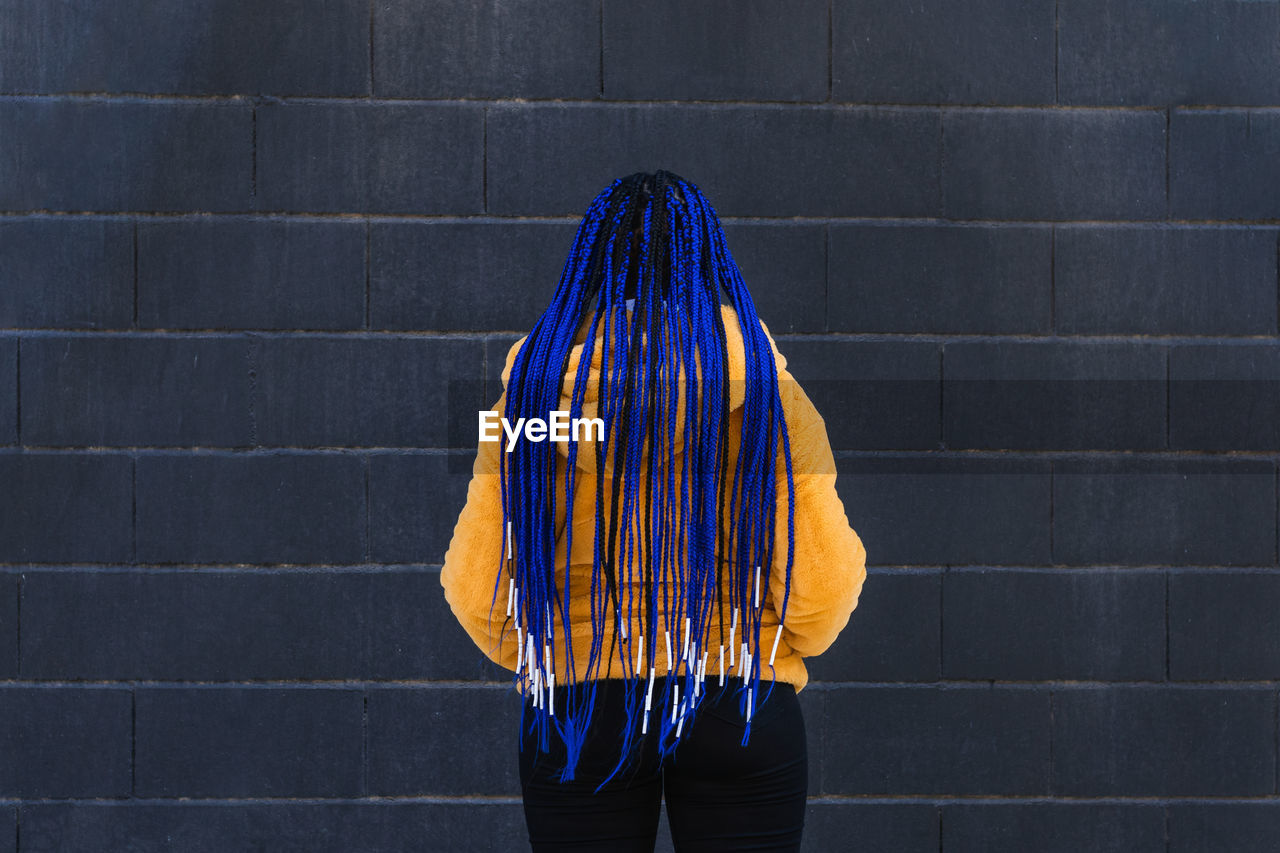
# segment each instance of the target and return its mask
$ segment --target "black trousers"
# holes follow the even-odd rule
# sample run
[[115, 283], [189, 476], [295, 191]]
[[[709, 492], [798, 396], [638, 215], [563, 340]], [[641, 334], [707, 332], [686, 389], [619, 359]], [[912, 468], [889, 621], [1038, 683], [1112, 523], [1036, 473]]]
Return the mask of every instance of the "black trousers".
[[[745, 723], [735, 695], [743, 681], [730, 677], [723, 689], [711, 678], [695, 719], [683, 729], [681, 741], [663, 765], [658, 756], [655, 718], [631, 762], [596, 794], [595, 790], [616, 766], [620, 745], [616, 734], [626, 724], [624, 681], [600, 680], [592, 722], [573, 781], [559, 782], [557, 774], [565, 756], [563, 743], [554, 731], [549, 734], [550, 752], [539, 752], [536, 732], [523, 731], [519, 763], [526, 822], [533, 853], [556, 851], [606, 851], [610, 853], [653, 852], [664, 793], [668, 819], [676, 851], [799, 851], [805, 816], [808, 766], [804, 721], [793, 685], [776, 681], [768, 701], [754, 703], [749, 745], [741, 745]], [[565, 687], [557, 687], [556, 708], [566, 707]], [[654, 711], [664, 686], [659, 678], [654, 684]], [[760, 694], [767, 694], [770, 682], [761, 681]], [[525, 721], [533, 720], [528, 706]]]

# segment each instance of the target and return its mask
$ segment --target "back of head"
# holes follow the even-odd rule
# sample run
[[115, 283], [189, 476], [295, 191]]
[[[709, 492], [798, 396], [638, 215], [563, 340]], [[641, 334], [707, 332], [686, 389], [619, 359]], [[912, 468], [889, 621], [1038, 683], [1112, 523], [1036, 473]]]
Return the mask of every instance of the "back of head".
[[[568, 446], [568, 465], [557, 474], [557, 452], [549, 442], [519, 442], [502, 458], [505, 574], [519, 591], [514, 619], [524, 663], [515, 678], [522, 692], [539, 692], [560, 683], [569, 687], [569, 701], [558, 709], [536, 701], [534, 721], [543, 749], [552, 731], [567, 745], [563, 778], [571, 779], [588, 726], [601, 664], [621, 649], [629, 685], [627, 730], [620, 732], [619, 769], [638, 737], [653, 731], [663, 755], [673, 749], [697, 708], [700, 661], [683, 658], [664, 682], [685, 698], [678, 721], [661, 712], [651, 722], [645, 687], [653, 678], [659, 636], [685, 636], [697, 650], [714, 621], [740, 623], [741, 636], [759, 649], [760, 589], [775, 562], [776, 466], [781, 449], [787, 459], [788, 511], [793, 506], [789, 448], [772, 345], [729, 250], [715, 210], [695, 185], [666, 170], [618, 178], [592, 201], [577, 230], [554, 297], [515, 355], [507, 384], [505, 419], [542, 417], [559, 408], [562, 392], [572, 401], [571, 419], [581, 415], [584, 380], [599, 346], [600, 366], [595, 412], [604, 420], [605, 440], [594, 444], [596, 532], [590, 591], [575, 587], [572, 596], [591, 595], [592, 640], [587, 660], [575, 659], [569, 620], [568, 560], [557, 566], [556, 503], [572, 508], [577, 488], [576, 443]], [[734, 309], [741, 332], [745, 390], [736, 464], [727, 459], [730, 383], [723, 304]], [[761, 662], [757, 655], [744, 687], [758, 695]], [[786, 585], [778, 616], [786, 612], [793, 542], [787, 541]], [[586, 354], [571, 367], [570, 350], [581, 340]], [[566, 658], [569, 672], [553, 672], [558, 649]], [[610, 503], [602, 506], [606, 478], [611, 478]], [[733, 603], [732, 618], [722, 611], [726, 595]], [[667, 463], [680, 453], [680, 472]]]

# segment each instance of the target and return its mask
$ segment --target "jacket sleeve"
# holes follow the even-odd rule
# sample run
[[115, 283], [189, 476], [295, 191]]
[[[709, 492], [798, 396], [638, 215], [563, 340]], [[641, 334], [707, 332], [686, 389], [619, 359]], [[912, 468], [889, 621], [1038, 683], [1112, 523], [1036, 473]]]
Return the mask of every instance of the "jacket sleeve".
[[[465, 504], [457, 520], [440, 573], [440, 582], [452, 611], [466, 632], [488, 658], [504, 668], [515, 671], [517, 656], [515, 622], [506, 617], [508, 591], [504, 568], [500, 458], [506, 440], [479, 443]], [[492, 409], [501, 415], [505, 402], [505, 392]]]
[[[498, 665], [515, 672], [518, 658], [516, 621], [506, 616], [509, 585], [506, 577], [502, 501], [501, 460], [508, 442], [504, 430], [498, 429], [499, 441], [477, 441], [477, 453], [465, 503], [456, 522], [440, 573], [446, 599], [459, 623], [484, 654]], [[528, 336], [514, 342], [508, 350], [502, 375], [504, 389], [490, 410], [499, 416], [505, 413], [507, 397], [505, 385], [517, 354]], [[562, 488], [558, 493], [553, 523], [558, 543], [562, 539], [568, 512]], [[567, 460], [556, 451], [553, 473], [555, 482], [563, 485]]]
[[[799, 383], [784, 368], [779, 375], [780, 392], [789, 435], [795, 496], [793, 561], [789, 596], [782, 622], [784, 639], [801, 656], [815, 656], [827, 650], [847, 624], [856, 607], [866, 575], [866, 554], [862, 541], [850, 525], [835, 487], [836, 468], [824, 422]], [[787, 513], [788, 493], [785, 455], [780, 447], [777, 499], [778, 512], [773, 565], [769, 585], [775, 608], [781, 609], [786, 587], [788, 528]]]

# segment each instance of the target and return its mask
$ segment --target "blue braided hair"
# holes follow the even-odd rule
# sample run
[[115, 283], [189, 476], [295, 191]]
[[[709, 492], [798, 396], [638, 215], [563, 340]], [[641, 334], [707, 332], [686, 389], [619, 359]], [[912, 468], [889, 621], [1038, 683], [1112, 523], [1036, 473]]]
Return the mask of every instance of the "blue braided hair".
[[[515, 632], [520, 651], [515, 683], [521, 694], [535, 698], [521, 713], [522, 731], [537, 731], [539, 750], [547, 750], [552, 729], [566, 746], [561, 781], [572, 780], [591, 720], [598, 678], [620, 675], [600, 670], [618, 655], [623, 663], [627, 716], [613, 778], [643, 737], [658, 737], [659, 755], [666, 758], [690, 727], [705, 694], [708, 630], [716, 619], [723, 639], [728, 621], [731, 660], [736, 630], [751, 655], [737, 701], [747, 721], [742, 743], [749, 741], [753, 704], [768, 699], [760, 696], [762, 599], [774, 562], [776, 466], [780, 442], [786, 460], [788, 527], [785, 591], [778, 616], [785, 616], [794, 550], [794, 487], [789, 444], [772, 348], [726, 242], [715, 210], [695, 185], [666, 170], [619, 177], [592, 201], [577, 230], [554, 297], [514, 357], [507, 385], [504, 418], [544, 418], [559, 405], [576, 335], [590, 322], [573, 385], [570, 419], [581, 417], [584, 393], [599, 334], [602, 350], [597, 415], [604, 420], [605, 440], [596, 442], [594, 555], [589, 594], [593, 636], [587, 661], [574, 661], [569, 608], [573, 523], [565, 523], [565, 564], [556, 566], [557, 451], [551, 442], [518, 441], [500, 462], [503, 549], [491, 606], [505, 590], [509, 615], [502, 630]], [[729, 365], [721, 299], [736, 310], [743, 337], [746, 376], [739, 451], [732, 481], [728, 483]], [[566, 514], [574, 506], [578, 445], [570, 441], [563, 469]], [[660, 696], [652, 695], [660, 634], [673, 661]], [[564, 707], [554, 707], [555, 684], [568, 689]], [[563, 650], [568, 672], [554, 672], [558, 648]], [[610, 507], [605, 508], [605, 476], [611, 476]], [[684, 438], [677, 472], [675, 442]], [[725, 595], [733, 602], [731, 618], [724, 610]]]

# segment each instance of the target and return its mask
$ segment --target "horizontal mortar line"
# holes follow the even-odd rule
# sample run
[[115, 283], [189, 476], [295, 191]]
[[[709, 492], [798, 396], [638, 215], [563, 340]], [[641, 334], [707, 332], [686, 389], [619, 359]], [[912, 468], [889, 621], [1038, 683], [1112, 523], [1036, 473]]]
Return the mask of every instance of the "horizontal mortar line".
[[249, 456], [296, 455], [393, 455], [454, 458], [476, 453], [476, 446], [444, 448], [413, 446], [392, 446], [372, 445], [368, 446], [298, 445], [259, 445], [251, 447], [204, 445], [107, 445], [95, 446], [73, 445], [41, 445], [25, 443], [21, 445], [0, 445], [0, 457], [18, 453], [65, 454], [126, 455], [168, 455], [182, 452], [192, 456], [245, 457]]
[[518, 796], [466, 794], [462, 795], [374, 795], [358, 797], [174, 797], [142, 797], [128, 795], [117, 798], [101, 797], [27, 798], [0, 797], [0, 805], [97, 805], [115, 807], [152, 806], [171, 806], [175, 807], [196, 806], [206, 807], [221, 806], [312, 804], [321, 805], [346, 804], [370, 805], [455, 804], [478, 805], [519, 805], [523, 800]]
[[[1160, 461], [1202, 459], [1208, 461], [1235, 459], [1243, 461], [1280, 461], [1280, 453], [1273, 451], [1200, 450], [1188, 449], [1151, 450], [1103, 449], [1076, 450], [1002, 449], [986, 449], [858, 450], [833, 448], [834, 457], [845, 459], [967, 459], [1002, 460], [1017, 458], [1032, 460], [1105, 460], [1134, 459], [1146, 461]], [[1029, 472], [1000, 472], [1000, 474], [1024, 475]], [[1126, 474], [1139, 472], [1124, 471]]]
[[1255, 796], [1219, 795], [1151, 796], [1131, 795], [1076, 796], [1039, 794], [987, 794], [971, 795], [907, 794], [892, 795], [880, 794], [826, 794], [809, 796], [808, 803], [822, 805], [885, 804], [915, 804], [919, 803], [981, 805], [1012, 805], [1027, 806], [1041, 804], [1125, 805], [1150, 805], [1155, 806], [1209, 803], [1218, 804], [1280, 804], [1280, 798], [1273, 793]]
[[449, 96], [443, 97], [400, 97], [363, 94], [334, 95], [254, 93], [164, 93], [71, 90], [59, 92], [9, 92], [0, 94], [0, 101], [63, 100], [83, 102], [153, 103], [239, 105], [314, 105], [407, 106], [513, 106], [563, 108], [630, 108], [660, 106], [708, 109], [770, 108], [814, 111], [838, 109], [880, 110], [1012, 111], [1095, 112], [1162, 112], [1166, 110], [1259, 111], [1280, 110], [1280, 104], [1161, 103], [1143, 104], [1066, 104], [1054, 102], [1004, 103], [945, 101], [866, 101], [825, 99], [624, 98], [502, 97]]
[[38, 574], [147, 574], [168, 575], [191, 574], [284, 574], [317, 573], [350, 574], [409, 573], [429, 575], [440, 572], [441, 564], [396, 562], [390, 563], [331, 564], [313, 563], [283, 564], [277, 563], [249, 564], [225, 564], [205, 562], [183, 563], [96, 563], [89, 561], [68, 560], [57, 563], [0, 563], [0, 572], [18, 572]]
[[[44, 336], [55, 337], [159, 337], [197, 337], [201, 338], [220, 337], [241, 339], [250, 334], [257, 340], [269, 340], [274, 338], [297, 339], [309, 337], [328, 337], [385, 339], [389, 338], [457, 340], [483, 342], [497, 339], [516, 332], [477, 330], [424, 330], [348, 328], [324, 329], [238, 328], [172, 328], [160, 327], [85, 329], [51, 327], [0, 327], [0, 334], [13, 333], [32, 338]], [[477, 377], [475, 381], [479, 382], [486, 377]]]
[[[779, 342], [794, 340], [809, 342], [917, 342], [940, 343], [999, 342], [1110, 344], [1148, 344], [1152, 345], [1187, 344], [1269, 344], [1280, 343], [1280, 335], [1273, 334], [1235, 335], [1195, 335], [1124, 333], [1063, 333], [1059, 331], [1041, 333], [1023, 332], [1001, 333], [877, 332], [845, 332], [828, 330], [812, 332], [777, 332], [772, 335]], [[1155, 378], [1164, 381], [1162, 369]], [[800, 381], [813, 381], [821, 377], [809, 377]], [[503, 332], [494, 334], [511, 335], [517, 332]]]
[[1139, 688], [1155, 690], [1180, 688], [1210, 690], [1214, 689], [1273, 690], [1280, 686], [1280, 679], [1202, 680], [1172, 680], [1168, 681], [1142, 680], [1050, 679], [1028, 680], [979, 678], [964, 679], [957, 678], [928, 681], [885, 681], [875, 680], [821, 681], [813, 678], [808, 685], [824, 691], [832, 691], [851, 687], [868, 688], [955, 689], [978, 689], [999, 687], [1022, 690], [1097, 689], [1114, 687]]
[[[375, 795], [360, 797], [140, 797], [129, 795], [116, 798], [104, 797], [30, 798], [0, 797], [0, 805], [16, 806], [37, 805], [68, 805], [125, 808], [137, 806], [205, 807], [259, 805], [333, 805], [338, 804], [373, 805], [519, 805], [523, 802], [519, 796], [460, 794], [456, 795]], [[894, 804], [1034, 805], [1041, 804], [1135, 805], [1261, 804], [1280, 804], [1280, 798], [1275, 795], [1242, 796], [1224, 795], [1147, 796], [1139, 795], [1076, 796], [1035, 794], [987, 794], [968, 795], [922, 794], [825, 794], [807, 796], [808, 803], [818, 805]]]
[[[114, 564], [110, 562], [65, 561], [46, 564], [35, 562], [0, 562], [0, 574], [24, 574], [107, 575], [112, 574], [201, 575], [409, 574], [430, 575], [439, 574], [440, 564], [321, 565], [317, 564], [248, 564], [234, 565], [197, 562], [189, 564]], [[869, 573], [880, 575], [933, 575], [949, 570], [955, 573], [1072, 575], [1169, 573], [1176, 575], [1280, 575], [1280, 565], [1237, 565], [1101, 564], [1044, 566], [1031, 564], [1015, 565], [968, 564], [867, 564]]]
[[[346, 211], [233, 210], [205, 211], [196, 209], [176, 211], [126, 210], [70, 210], [46, 208], [0, 210], [0, 218], [57, 219], [92, 218], [178, 220], [207, 223], [212, 220], [233, 219], [343, 221], [355, 223], [371, 222], [375, 224], [418, 222], [433, 224], [577, 224], [582, 214], [571, 213], [542, 215], [481, 213], [423, 214]], [[743, 215], [719, 215], [720, 222], [729, 224], [794, 225], [945, 225], [987, 227], [1136, 227], [1152, 229], [1185, 228], [1225, 228], [1266, 230], [1280, 226], [1280, 217], [1227, 219], [1156, 218], [1144, 219], [1053, 219], [1013, 218], [995, 219], [976, 217], [864, 215], [838, 216], [806, 215], [777, 216]]]
[[[44, 679], [23, 678], [19, 679], [0, 679], [0, 687], [121, 689], [148, 688], [194, 688], [214, 690], [235, 688], [316, 690], [320, 689], [373, 690], [389, 687], [418, 690], [457, 689], [516, 692], [512, 681], [471, 681], [438, 679], [230, 679], [214, 681], [191, 679]], [[844, 680], [838, 681], [809, 680], [808, 687], [820, 692], [831, 692], [853, 688], [932, 690], [982, 690], [996, 687], [1032, 691], [1072, 689], [1136, 688], [1154, 690], [1186, 689], [1193, 690], [1211, 690], [1220, 689], [1270, 691], [1280, 687], [1280, 679], [1204, 680], [1120, 680], [1056, 679], [1022, 680], [981, 678], [957, 679], [923, 681]]]
[[284, 453], [295, 455], [384, 455], [441, 456], [451, 457], [466, 453], [475, 454], [475, 445], [453, 448], [440, 448], [409, 445], [399, 446], [371, 445], [367, 446], [351, 445], [256, 445], [252, 447], [231, 445], [41, 445], [25, 443], [21, 445], [0, 445], [0, 456], [22, 452], [30, 452], [50, 455], [57, 454], [136, 455], [155, 455], [185, 452], [192, 456], [220, 456], [233, 457], [278, 455]]
[[[573, 213], [538, 215], [534, 214], [456, 213], [451, 214], [256, 210], [205, 211], [197, 210], [168, 211], [74, 210], [32, 208], [0, 210], [0, 218], [57, 219], [91, 218], [177, 220], [203, 223], [223, 219], [277, 220], [286, 221], [306, 220], [380, 224], [418, 222], [432, 224], [577, 224], [582, 215]], [[1032, 226], [1068, 228], [1079, 227], [1137, 227], [1154, 230], [1172, 228], [1216, 228], [1269, 230], [1280, 226], [1280, 217], [1253, 219], [1060, 219], [955, 217], [941, 216], [831, 216], [811, 215], [771, 216], [751, 215], [719, 215], [720, 222], [729, 224], [792, 225], [857, 225], [878, 226], [901, 225], [948, 225], [982, 227], [1015, 228]]]
[[13, 687], [49, 689], [76, 688], [108, 689], [163, 688], [193, 688], [214, 690], [236, 688], [271, 689], [286, 688], [300, 690], [340, 689], [356, 691], [390, 687], [421, 690], [452, 689], [499, 691], [514, 690], [513, 684], [507, 681], [493, 682], [449, 680], [401, 679], [372, 680], [366, 679], [231, 679], [218, 681], [167, 679], [0, 679], [0, 688]]
[[[46, 337], [66, 338], [70, 337], [195, 338], [205, 339], [222, 337], [240, 339], [250, 334], [257, 340], [316, 338], [339, 338], [455, 340], [512, 344], [507, 338], [528, 336], [528, 329], [436, 330], [345, 328], [319, 329], [256, 328], [209, 328], [127, 327], [88, 329], [69, 327], [9, 327], [0, 327], [0, 334], [22, 335], [29, 338]], [[962, 343], [978, 342], [1166, 344], [1280, 344], [1280, 334], [1202, 335], [1134, 333], [1092, 333], [1064, 334], [1060, 332], [965, 333], [947, 332], [858, 332], [857, 331], [776, 332], [773, 336], [779, 340], [850, 342]], [[801, 381], [818, 381], [821, 377], [810, 377]], [[478, 377], [477, 382], [490, 377]]]
[[[405, 563], [401, 562], [345, 564], [291, 563], [230, 564], [205, 562], [179, 563], [127, 563], [66, 560], [57, 562], [0, 562], [0, 572], [87, 574], [96, 573], [214, 574], [331, 573], [369, 574], [399, 572], [426, 574], [438, 573], [443, 566], [438, 563]], [[1068, 564], [1048, 565], [1026, 564], [950, 563], [946, 564], [868, 564], [868, 569], [876, 573], [899, 575], [914, 574], [934, 574], [947, 569], [964, 572], [1076, 574], [1129, 572], [1134, 573], [1167, 572], [1178, 574], [1271, 574], [1280, 572], [1280, 566], [1255, 564], [1098, 564]]]
[[[1201, 450], [1197, 449], [1141, 450], [963, 449], [854, 450], [833, 448], [833, 456], [838, 459], [897, 460], [959, 460], [970, 459], [995, 461], [1016, 459], [1030, 461], [1060, 460], [1107, 461], [1130, 459], [1145, 461], [1201, 461], [1280, 462], [1280, 451]], [[27, 454], [56, 455], [169, 455], [183, 452], [192, 457], [224, 457], [231, 458], [280, 455], [314, 455], [347, 456], [382, 455], [465, 457], [477, 452], [475, 446], [440, 448], [409, 446], [265, 446], [245, 447], [199, 445], [147, 446], [129, 445], [115, 446], [25, 445], [0, 445], [0, 458]], [[912, 472], [933, 475], [1028, 476], [1036, 471], [944, 471]], [[1129, 476], [1148, 472], [1126, 470], [1117, 472]], [[1076, 476], [1071, 471], [1063, 476]]]
[[932, 574], [947, 570], [962, 573], [1060, 574], [1064, 575], [1132, 573], [1215, 574], [1280, 574], [1280, 567], [1274, 564], [1258, 565], [1213, 564], [1199, 565], [1139, 564], [1040, 565], [1028, 564], [951, 563], [931, 566], [920, 564], [905, 566], [881, 565], [867, 567], [879, 573], [890, 574]]

